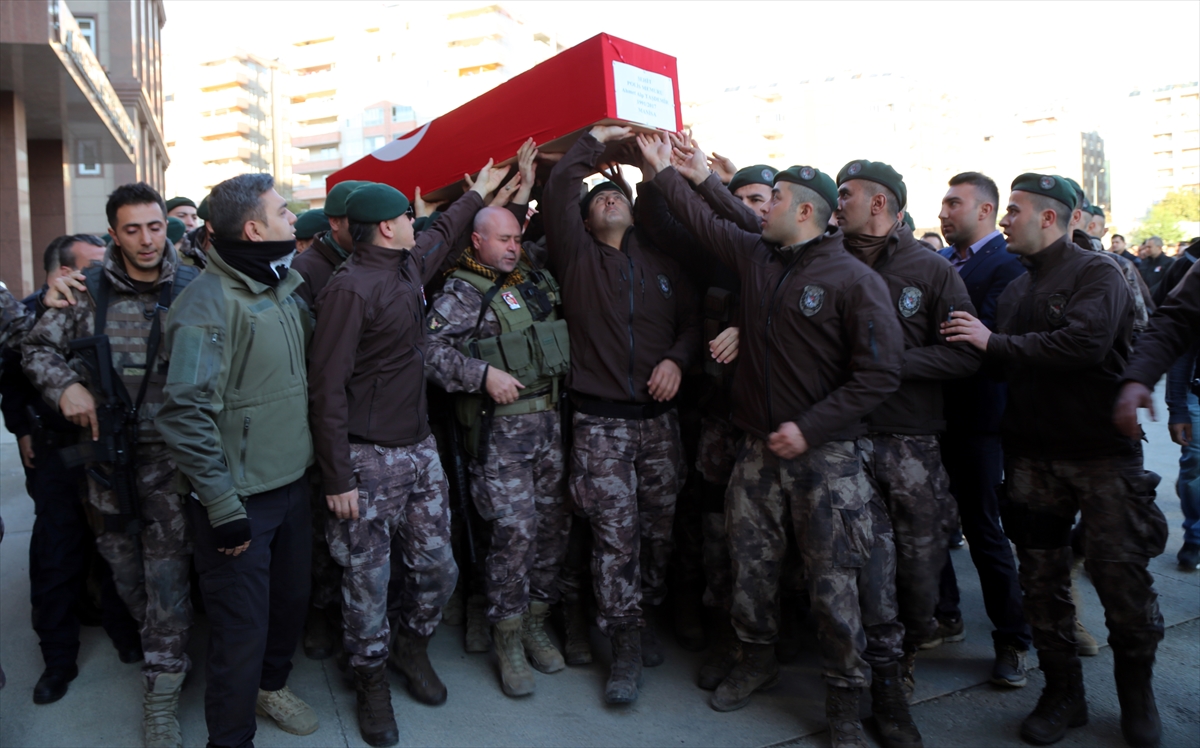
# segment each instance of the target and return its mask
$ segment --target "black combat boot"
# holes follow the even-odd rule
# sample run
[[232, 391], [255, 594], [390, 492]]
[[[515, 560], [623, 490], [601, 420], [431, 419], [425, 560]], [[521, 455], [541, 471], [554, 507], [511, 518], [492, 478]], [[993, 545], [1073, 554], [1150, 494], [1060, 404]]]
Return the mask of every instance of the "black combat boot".
[[562, 605], [564, 624], [564, 657], [567, 664], [573, 666], [590, 664], [593, 658], [590, 645], [590, 627], [585, 604], [578, 593], [564, 594]]
[[398, 728], [392, 707], [389, 685], [382, 664], [372, 668], [360, 667], [353, 667], [353, 677], [357, 703], [357, 719], [363, 740], [370, 746], [390, 746], [399, 743]]
[[1121, 726], [1123, 735], [1127, 743], [1135, 748], [1158, 748], [1161, 738], [1161, 721], [1156, 705], [1152, 682], [1155, 657], [1153, 650], [1139, 652], [1121, 651], [1114, 649], [1114, 674], [1121, 711]]
[[408, 691], [413, 698], [422, 703], [435, 706], [445, 703], [447, 696], [447, 689], [435, 672], [428, 658], [427, 648], [430, 637], [414, 637], [396, 627], [390, 654], [388, 658], [388, 664], [394, 671], [406, 678]]
[[870, 748], [865, 735], [859, 714], [859, 706], [863, 688], [843, 688], [828, 685], [827, 689], [826, 712], [830, 728], [832, 748]]
[[648, 606], [645, 611], [644, 624], [639, 630], [641, 641], [642, 663], [644, 667], [656, 667], [663, 664], [665, 660], [665, 652], [661, 643], [657, 637], [655, 627], [656, 622], [662, 619], [661, 608]]
[[901, 681], [901, 667], [898, 661], [874, 667], [871, 686], [872, 712], [884, 744], [888, 748], [921, 748], [923, 742], [920, 734], [912, 718], [907, 700], [904, 694]]
[[714, 710], [724, 712], [740, 709], [748, 703], [752, 694], [757, 691], [767, 689], [777, 684], [780, 677], [780, 668], [775, 656], [775, 646], [771, 644], [753, 644], [742, 642], [741, 647], [741, 656], [728, 675], [717, 688], [710, 700], [710, 704]]
[[1039, 653], [1039, 664], [1045, 676], [1046, 684], [1033, 712], [1023, 721], [1020, 732], [1021, 738], [1035, 745], [1048, 745], [1063, 739], [1068, 727], [1077, 727], [1087, 724], [1088, 718], [1080, 659], [1076, 655], [1063, 652], [1045, 651]]
[[733, 627], [728, 613], [722, 610], [710, 609], [711, 628], [713, 633], [710, 652], [699, 672], [697, 685], [704, 690], [714, 690], [724, 681], [740, 657], [741, 644]]
[[642, 656], [640, 631], [636, 624], [631, 623], [616, 627], [610, 636], [612, 648], [612, 662], [609, 679], [606, 685], [605, 698], [607, 704], [631, 704], [637, 700], [638, 690], [642, 684]]

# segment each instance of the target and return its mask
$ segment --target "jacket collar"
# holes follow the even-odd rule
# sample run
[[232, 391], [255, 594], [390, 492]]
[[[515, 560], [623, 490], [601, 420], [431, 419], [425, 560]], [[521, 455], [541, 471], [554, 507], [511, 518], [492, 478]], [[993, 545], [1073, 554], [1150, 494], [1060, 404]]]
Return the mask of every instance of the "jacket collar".
[[332, 244], [333, 240], [331, 232], [319, 232], [310, 246], [308, 251], [316, 251], [316, 253], [330, 263], [332, 267], [336, 269], [343, 263], [344, 259]]
[[394, 271], [405, 261], [411, 250], [399, 250], [361, 242], [356, 244], [350, 258], [357, 265], [371, 269]]
[[[254, 295], [261, 295], [273, 288], [268, 285], [255, 280], [228, 265], [221, 257], [218, 251], [214, 248], [208, 256], [210, 264], [206, 272], [215, 270], [219, 275], [224, 275], [241, 284]], [[290, 295], [302, 282], [302, 278], [296, 270], [289, 269], [288, 275], [279, 282], [274, 288], [278, 297], [283, 299]]]
[[[120, 248], [115, 243], [107, 248], [102, 263], [103, 271], [118, 292], [126, 294], [134, 294], [138, 293], [133, 280], [128, 274]], [[156, 289], [173, 281], [175, 269], [178, 264], [178, 255], [173, 244], [167, 238], [161, 263], [159, 276], [153, 283], [152, 287]]]
[[1075, 245], [1065, 235], [1038, 253], [1020, 258], [1021, 262], [1032, 270], [1042, 271], [1056, 266], [1061, 263]]
[[[983, 266], [986, 260], [998, 251], [1005, 251], [1006, 243], [1002, 232], [978, 249], [959, 270], [960, 276], [964, 281], [973, 273]], [[955, 251], [953, 247], [949, 247], [947, 256], [949, 260], [949, 254]]]

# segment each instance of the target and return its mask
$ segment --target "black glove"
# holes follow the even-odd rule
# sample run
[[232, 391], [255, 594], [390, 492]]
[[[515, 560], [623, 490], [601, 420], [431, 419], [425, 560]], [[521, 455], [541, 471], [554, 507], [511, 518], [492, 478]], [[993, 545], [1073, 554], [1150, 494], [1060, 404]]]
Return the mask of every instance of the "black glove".
[[241, 518], [212, 528], [217, 548], [231, 550], [237, 548], [251, 540], [251, 530], [248, 518]]

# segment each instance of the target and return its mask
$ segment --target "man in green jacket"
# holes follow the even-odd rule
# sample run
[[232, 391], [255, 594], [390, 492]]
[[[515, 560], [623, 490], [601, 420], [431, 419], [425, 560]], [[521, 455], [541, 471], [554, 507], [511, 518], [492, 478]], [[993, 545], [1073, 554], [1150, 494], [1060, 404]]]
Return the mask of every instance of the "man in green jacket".
[[210, 622], [205, 707], [210, 747], [251, 745], [256, 731], [256, 713], [271, 717], [287, 732], [306, 736], [318, 728], [316, 713], [285, 686], [300, 635], [309, 592], [310, 512], [305, 471], [314, 458], [307, 413], [306, 347], [310, 331], [308, 308], [293, 294], [302, 279], [288, 267], [295, 252], [292, 214], [266, 174], [244, 174], [221, 183], [209, 195], [214, 248], [206, 271], [176, 300], [168, 317], [165, 344], [171, 355], [163, 405], [155, 421], [195, 499], [186, 503], [195, 532], [195, 561]]

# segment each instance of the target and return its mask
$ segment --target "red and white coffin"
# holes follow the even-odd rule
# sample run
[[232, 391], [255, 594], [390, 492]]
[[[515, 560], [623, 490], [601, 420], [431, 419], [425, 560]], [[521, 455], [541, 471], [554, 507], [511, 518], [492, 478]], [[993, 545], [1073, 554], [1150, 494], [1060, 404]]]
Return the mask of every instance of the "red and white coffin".
[[439, 202], [461, 194], [462, 175], [475, 172], [491, 158], [498, 164], [511, 163], [521, 143], [532, 137], [543, 153], [564, 153], [585, 130], [596, 124], [630, 124], [642, 129], [679, 130], [681, 120], [676, 58], [602, 33], [565, 51], [326, 177], [327, 188], [346, 180], [365, 180], [392, 185], [411, 198], [419, 185], [427, 202]]

